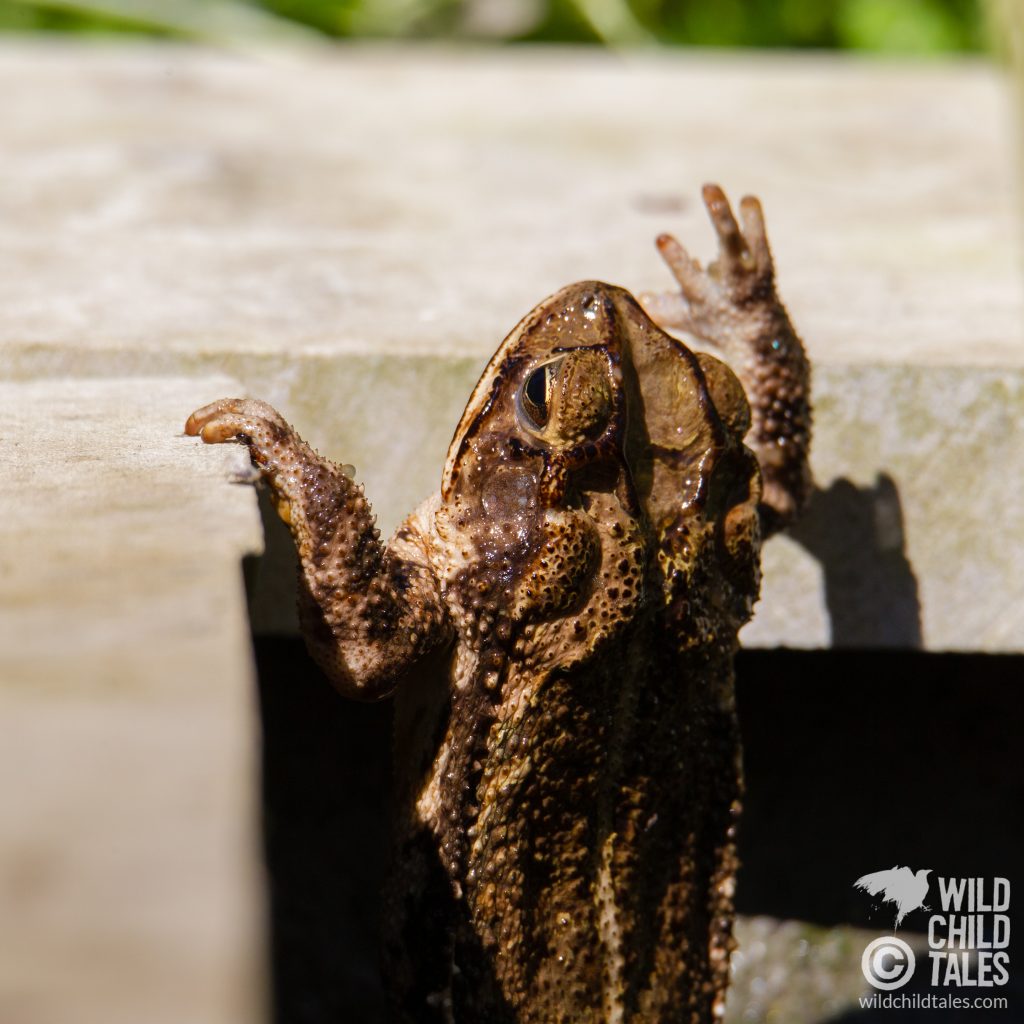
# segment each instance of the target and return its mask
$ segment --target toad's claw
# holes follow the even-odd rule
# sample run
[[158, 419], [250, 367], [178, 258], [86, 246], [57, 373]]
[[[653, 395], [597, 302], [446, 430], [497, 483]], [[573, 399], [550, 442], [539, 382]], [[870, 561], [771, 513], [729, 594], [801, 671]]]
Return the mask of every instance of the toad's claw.
[[737, 223], [727, 198], [719, 185], [707, 184], [702, 188], [702, 196], [719, 240], [719, 263], [726, 268], [748, 265], [751, 261], [750, 251]]
[[741, 199], [740, 212], [745, 240], [753, 259], [754, 268], [758, 274], [772, 278], [774, 271], [770, 248], [768, 243], [763, 211], [759, 200], [753, 196], [746, 196]]
[[713, 341], [714, 323], [723, 307], [743, 305], [752, 301], [765, 301], [774, 297], [773, 284], [774, 272], [761, 206], [755, 197], [745, 196], [740, 203], [741, 228], [722, 189], [709, 183], [703, 187], [703, 198], [718, 239], [718, 257], [705, 268], [692, 258], [684, 246], [670, 234], [661, 234], [655, 243], [681, 290], [674, 295], [643, 294], [642, 303], [655, 320], [665, 326], [684, 328]]
[[707, 301], [710, 296], [711, 284], [706, 271], [702, 269], [698, 261], [692, 258], [680, 242], [670, 234], [661, 234], [656, 240], [657, 248], [680, 287], [681, 298], [688, 304]]
[[[209, 424], [223, 411], [229, 411], [230, 407], [237, 405], [238, 400], [230, 399], [223, 399], [216, 402], [211, 403], [196, 410], [189, 416], [185, 424], [184, 431], [186, 435], [191, 436], [201, 435], [205, 427]], [[203, 440], [210, 444], [224, 438], [214, 438], [212, 433], [208, 436], [204, 436]]]
[[749, 195], [740, 202], [738, 222], [721, 187], [706, 184], [702, 195], [719, 242], [716, 258], [704, 269], [672, 235], [660, 235], [655, 243], [679, 287], [674, 293], [640, 295], [641, 304], [656, 323], [690, 333], [702, 345], [730, 364], [739, 377], [751, 406], [752, 426], [745, 442], [758, 456], [764, 480], [763, 523], [768, 533], [790, 522], [806, 501], [812, 485], [806, 456], [810, 437], [809, 370], [803, 347], [776, 292], [774, 268], [760, 202]]
[[291, 430], [277, 411], [264, 402], [244, 399], [222, 399], [194, 411], [186, 421], [184, 432], [190, 436], [200, 436], [205, 443], [212, 444], [235, 440], [250, 442], [257, 434], [273, 435], [278, 441]]
[[296, 498], [294, 477], [297, 467], [316, 460], [316, 456], [277, 411], [266, 403], [258, 400], [229, 398], [206, 405], [191, 414], [185, 424], [185, 435], [200, 437], [207, 444], [237, 441], [246, 446], [254, 469], [253, 480], [261, 478], [271, 485], [272, 496], [283, 518], [288, 519], [287, 509]]
[[719, 185], [704, 185], [702, 194], [719, 241], [719, 260], [708, 269], [713, 274], [742, 278], [772, 278], [773, 268], [761, 204], [755, 196], [744, 196], [740, 203], [741, 230], [733, 214], [727, 198]]

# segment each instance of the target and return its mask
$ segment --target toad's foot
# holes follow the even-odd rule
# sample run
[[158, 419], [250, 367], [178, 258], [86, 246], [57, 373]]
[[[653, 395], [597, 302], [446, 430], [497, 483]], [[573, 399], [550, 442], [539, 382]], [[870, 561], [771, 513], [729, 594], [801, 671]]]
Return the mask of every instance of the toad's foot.
[[268, 481], [275, 507], [285, 522], [292, 523], [291, 507], [300, 497], [295, 468], [314, 454], [278, 412], [265, 402], [245, 399], [222, 399], [192, 412], [185, 425], [185, 435], [200, 436], [206, 444], [240, 442], [248, 448], [254, 471], [253, 479], [263, 478]]
[[300, 567], [300, 618], [309, 651], [339, 690], [359, 699], [374, 699], [392, 690], [401, 675], [440, 639], [444, 624], [436, 582], [418, 558], [414, 544], [399, 553], [382, 546], [368, 501], [352, 478], [352, 467], [335, 464], [316, 453], [270, 405], [256, 400], [224, 399], [197, 410], [186, 420], [185, 433], [211, 444], [237, 440], [247, 446], [253, 466], [268, 485], [275, 508], [289, 526], [298, 551]]
[[768, 533], [786, 526], [804, 506], [812, 488], [808, 459], [811, 425], [809, 393], [809, 368], [804, 349], [776, 292], [774, 269], [760, 202], [752, 196], [743, 197], [740, 205], [741, 229], [725, 195], [718, 185], [705, 185], [702, 193], [719, 242], [718, 258], [704, 269], [672, 235], [660, 235], [656, 244], [679, 286], [678, 293], [640, 295], [640, 300], [651, 317], [663, 327], [684, 330], [695, 337], [730, 365], [741, 380], [751, 406], [752, 426], [745, 442], [755, 451], [761, 466], [763, 479], [762, 519]]

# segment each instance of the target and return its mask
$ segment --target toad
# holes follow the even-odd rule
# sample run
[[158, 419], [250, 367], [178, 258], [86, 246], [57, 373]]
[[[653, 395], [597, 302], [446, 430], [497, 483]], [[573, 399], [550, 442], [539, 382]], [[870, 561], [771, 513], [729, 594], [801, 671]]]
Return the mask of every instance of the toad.
[[809, 496], [810, 379], [804, 350], [779, 299], [760, 205], [745, 197], [738, 222], [720, 188], [707, 185], [703, 195], [718, 238], [718, 257], [704, 269], [669, 235], [656, 240], [679, 290], [637, 299], [621, 288], [591, 280], [564, 287], [530, 312], [501, 344], [469, 399], [452, 441], [438, 490], [382, 544], [368, 500], [348, 468], [319, 456], [274, 409], [259, 400], [223, 399], [192, 413], [185, 430], [209, 443], [241, 441], [293, 536], [300, 561], [300, 622], [311, 654], [341, 694], [366, 701], [396, 695], [397, 816], [385, 956], [394, 1020], [472, 1022], [709, 1022], [722, 1014], [728, 978], [742, 780], [732, 669], [738, 634], [758, 597], [761, 542], [793, 519]]

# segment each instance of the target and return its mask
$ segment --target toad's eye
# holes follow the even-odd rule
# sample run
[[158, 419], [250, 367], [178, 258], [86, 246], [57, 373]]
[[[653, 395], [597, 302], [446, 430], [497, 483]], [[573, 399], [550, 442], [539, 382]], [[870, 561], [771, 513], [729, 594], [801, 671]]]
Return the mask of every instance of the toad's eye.
[[547, 425], [550, 412], [550, 400], [560, 360], [554, 360], [534, 369], [527, 378], [519, 394], [518, 406], [521, 417], [525, 420], [525, 425], [532, 430], [541, 430]]

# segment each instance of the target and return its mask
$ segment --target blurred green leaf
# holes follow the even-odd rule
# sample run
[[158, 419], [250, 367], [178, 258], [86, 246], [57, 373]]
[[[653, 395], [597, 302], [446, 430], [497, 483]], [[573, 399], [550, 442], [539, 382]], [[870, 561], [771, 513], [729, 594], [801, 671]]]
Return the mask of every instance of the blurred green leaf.
[[261, 38], [304, 37], [309, 36], [309, 28], [296, 21], [276, 17], [259, 5], [238, 0], [85, 0], [0, 0], [0, 27], [8, 23], [22, 30], [81, 33], [123, 33], [224, 42], [257, 40]]
[[837, 24], [840, 45], [861, 49], [892, 52], [931, 53], [969, 48], [973, 41], [970, 25], [963, 17], [964, 11], [956, 8], [965, 6], [934, 0], [901, 0], [897, 3], [887, 0], [846, 0], [840, 10]]
[[0, 0], [0, 30], [134, 33], [227, 41], [278, 38], [312, 33], [334, 37], [423, 37], [602, 43], [616, 46], [654, 43], [723, 46], [798, 47], [835, 47], [913, 53], [982, 49], [985, 42], [980, 0], [81, 0]]

